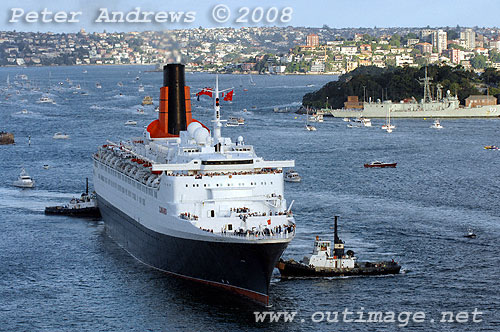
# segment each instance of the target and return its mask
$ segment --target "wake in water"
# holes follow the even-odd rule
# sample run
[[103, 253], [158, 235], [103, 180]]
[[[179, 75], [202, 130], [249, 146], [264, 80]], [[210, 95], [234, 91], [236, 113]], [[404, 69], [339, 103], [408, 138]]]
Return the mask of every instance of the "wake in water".
[[74, 197], [79, 197], [82, 193], [67, 193], [52, 191], [32, 189], [8, 188], [0, 188], [0, 197], [3, 197], [0, 201], [0, 207], [5, 208], [10, 208], [23, 209], [33, 211], [44, 211], [45, 207], [48, 205], [60, 204], [65, 203]]

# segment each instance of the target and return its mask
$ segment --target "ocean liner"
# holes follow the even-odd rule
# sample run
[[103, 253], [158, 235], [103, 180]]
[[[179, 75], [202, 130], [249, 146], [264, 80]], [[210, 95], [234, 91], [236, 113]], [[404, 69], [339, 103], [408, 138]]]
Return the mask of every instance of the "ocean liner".
[[150, 123], [143, 136], [120, 142], [103, 144], [93, 156], [94, 182], [99, 207], [109, 236], [134, 257], [143, 263], [171, 274], [228, 290], [268, 305], [269, 285], [274, 266], [295, 234], [295, 224], [292, 212], [284, 197], [283, 167], [294, 167], [294, 161], [267, 161], [256, 155], [253, 146], [246, 144], [240, 135], [235, 142], [221, 135], [222, 123], [220, 110], [218, 80], [214, 90], [214, 116], [212, 130], [193, 118], [191, 112], [190, 88], [185, 85], [184, 65], [178, 64], [164, 65], [163, 78], [164, 83], [160, 90], [159, 118]]

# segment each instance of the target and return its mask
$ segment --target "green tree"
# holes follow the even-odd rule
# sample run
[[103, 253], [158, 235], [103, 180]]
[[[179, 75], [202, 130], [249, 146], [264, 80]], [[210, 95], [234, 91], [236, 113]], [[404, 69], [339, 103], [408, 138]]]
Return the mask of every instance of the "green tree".
[[389, 42], [390, 45], [393, 46], [397, 47], [399, 48], [401, 44], [401, 36], [397, 34], [394, 34], [391, 38]]
[[476, 69], [482, 69], [486, 68], [486, 63], [487, 59], [486, 56], [478, 54], [472, 58], [471, 58], [470, 62], [472, 67]]

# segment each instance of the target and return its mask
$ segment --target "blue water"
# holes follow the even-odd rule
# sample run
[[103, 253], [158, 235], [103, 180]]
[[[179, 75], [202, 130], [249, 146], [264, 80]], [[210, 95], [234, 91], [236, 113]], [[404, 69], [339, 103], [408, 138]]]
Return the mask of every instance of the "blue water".
[[[0, 147], [0, 331], [300, 331], [314, 329], [318, 331], [396, 331], [402, 329], [397, 323], [344, 323], [313, 322], [311, 318], [316, 311], [396, 311], [426, 312], [426, 320], [421, 323], [410, 322], [406, 328], [412, 331], [500, 331], [500, 262], [499, 151], [484, 151], [483, 145], [500, 145], [497, 120], [444, 120], [440, 131], [430, 129], [431, 120], [395, 120], [396, 128], [392, 135], [380, 130], [381, 120], [373, 120], [374, 128], [350, 129], [339, 119], [326, 118], [315, 133], [304, 130], [304, 117], [293, 114], [274, 114], [273, 107], [298, 107], [304, 93], [318, 88], [333, 78], [326, 76], [252, 76], [257, 85], [251, 85], [248, 76], [220, 75], [221, 88], [235, 88], [234, 102], [223, 104], [223, 116], [244, 116], [248, 124], [239, 128], [227, 128], [222, 131], [235, 140], [241, 134], [265, 159], [294, 159], [304, 182], [285, 185], [288, 201], [295, 200], [293, 207], [297, 223], [297, 234], [284, 255], [298, 260], [311, 251], [314, 236], [331, 237], [333, 216], [340, 215], [340, 234], [348, 249], [354, 250], [361, 260], [394, 259], [403, 265], [404, 274], [388, 277], [280, 281], [277, 270], [271, 285], [271, 308], [263, 308], [207, 288], [165, 275], [134, 260], [107, 236], [102, 221], [43, 215], [43, 207], [64, 202], [83, 191], [85, 177], [92, 177], [90, 157], [98, 145], [142, 134], [142, 128], [157, 116], [152, 107], [145, 107], [145, 115], [137, 113], [142, 97], [151, 94], [157, 103], [162, 74], [144, 72], [151, 67], [123, 66], [96, 67], [80, 67], [34, 68], [0, 68], [0, 128], [15, 133], [16, 145]], [[253, 311], [298, 311], [294, 322], [255, 323]], [[440, 323], [441, 311], [472, 312], [476, 308], [482, 312], [482, 322]], [[211, 102], [205, 95], [200, 101], [193, 100], [193, 113], [196, 118], [210, 125], [212, 115]], [[36, 190], [22, 190], [10, 186], [24, 166], [37, 182]], [[214, 74], [185, 74], [193, 92], [213, 84]], [[28, 75], [31, 85], [39, 87], [40, 91], [17, 87], [6, 90], [6, 79], [21, 73]], [[397, 169], [364, 169], [362, 164], [376, 159], [399, 162]], [[47, 91], [57, 104], [35, 104], [36, 100]], [[69, 133], [69, 140], [52, 140], [55, 132]], [[478, 239], [462, 238], [468, 227], [474, 229]], [[66, 77], [81, 85], [81, 90], [70, 89]], [[137, 127], [123, 126], [128, 119], [138, 121]], [[140, 82], [145, 86], [145, 93], [136, 92]], [[95, 82], [100, 82], [104, 88], [96, 89]]]

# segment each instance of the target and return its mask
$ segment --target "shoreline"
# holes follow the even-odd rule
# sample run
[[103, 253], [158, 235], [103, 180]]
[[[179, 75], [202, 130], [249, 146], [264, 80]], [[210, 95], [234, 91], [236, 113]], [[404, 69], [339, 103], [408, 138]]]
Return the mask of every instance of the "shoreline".
[[[302, 73], [304, 72], [286, 73], [271, 74], [269, 73], [259, 73], [254, 71], [248, 72], [230, 72], [220, 71], [220, 72], [209, 70], [194, 70], [190, 68], [186, 67], [186, 72], [197, 72], [204, 73], [219, 74], [252, 75], [282, 76], [291, 75], [298, 75], [303, 76], [307, 75], [316, 76], [339, 76], [344, 73], [327, 72], [329, 73]], [[56, 67], [70, 67], [75, 66], [75, 67], [98, 66], [150, 66], [154, 67], [158, 64], [76, 64], [68, 65], [64, 64], [58, 65], [57, 63], [52, 65], [32, 65], [28, 66], [12, 65], [1, 65], [0, 68], [15, 68], [24, 69], [33, 68]], [[147, 72], [161, 72], [161, 70], [155, 70], [150, 70]]]

